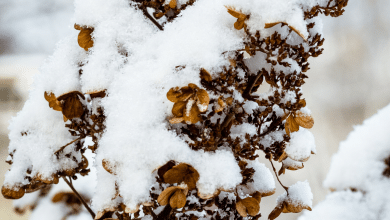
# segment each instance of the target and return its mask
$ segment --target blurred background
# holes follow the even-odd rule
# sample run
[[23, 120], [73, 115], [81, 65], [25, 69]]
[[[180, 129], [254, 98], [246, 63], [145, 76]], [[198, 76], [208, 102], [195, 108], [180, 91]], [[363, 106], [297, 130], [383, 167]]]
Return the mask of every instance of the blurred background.
[[[317, 152], [305, 165], [304, 169], [297, 171], [288, 171], [280, 178], [285, 185], [291, 185], [298, 181], [309, 180], [314, 196], [314, 205], [325, 198], [328, 190], [322, 187], [322, 183], [328, 171], [332, 154], [337, 151], [339, 142], [345, 139], [354, 126], [359, 124], [390, 103], [390, 18], [388, 11], [390, 7], [390, 0], [351, 0], [343, 16], [337, 18], [323, 17], [325, 42], [323, 55], [311, 60], [311, 68], [307, 74], [309, 78], [302, 91], [315, 120], [315, 126], [311, 130], [316, 138]], [[39, 67], [46, 57], [53, 53], [56, 43], [73, 29], [73, 24], [70, 19], [73, 13], [73, 2], [69, 0], [0, 0], [0, 184], [4, 182], [4, 175], [9, 166], [4, 162], [7, 156], [8, 136], [8, 122], [22, 107], [28, 96], [28, 91], [32, 83], [34, 75], [39, 74]], [[23, 216], [19, 216], [13, 212], [12, 201], [6, 200], [0, 195], [0, 220], [15, 220], [28, 219], [28, 213]], [[276, 195], [262, 199], [261, 208], [265, 220], [269, 212], [274, 208], [277, 195], [283, 193], [283, 189], [278, 186]], [[295, 220], [300, 214], [283, 214], [277, 219], [284, 220]]]

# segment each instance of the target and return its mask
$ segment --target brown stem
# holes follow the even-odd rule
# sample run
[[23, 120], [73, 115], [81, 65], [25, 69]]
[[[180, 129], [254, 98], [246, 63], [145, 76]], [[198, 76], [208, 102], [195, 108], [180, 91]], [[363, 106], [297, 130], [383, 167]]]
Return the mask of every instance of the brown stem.
[[63, 146], [58, 150], [54, 153], [54, 154], [58, 156], [59, 153], [63, 151], [66, 147], [75, 142], [83, 138], [84, 137], [80, 137], [76, 139]]
[[144, 14], [148, 19], [152, 21], [152, 23], [156, 25], [161, 31], [163, 31], [163, 27], [148, 13], [147, 8], [143, 8], [142, 10]]
[[269, 160], [271, 164], [276, 177], [281, 186], [286, 190], [288, 196], [288, 187], [284, 186], [281, 182], [277, 174], [276, 170], [272, 161], [272, 154]]
[[250, 81], [248, 86], [246, 88], [243, 94], [244, 99], [245, 98], [248, 98], [249, 99], [251, 95], [251, 92], [254, 86], [263, 74], [264, 73], [259, 73], [261, 74], [258, 74], [254, 80]]
[[76, 190], [73, 186], [74, 185], [65, 178], [66, 177], [62, 177], [63, 179], [76, 195], [91, 215], [93, 219], [94, 219], [96, 215], [95, 214], [87, 204], [83, 198], [81, 196]]

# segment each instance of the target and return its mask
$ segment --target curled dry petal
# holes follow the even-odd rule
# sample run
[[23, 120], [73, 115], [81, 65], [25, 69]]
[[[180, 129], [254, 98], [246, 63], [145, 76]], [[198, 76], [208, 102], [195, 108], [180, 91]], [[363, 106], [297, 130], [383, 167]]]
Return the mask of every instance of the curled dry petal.
[[240, 19], [245, 19], [247, 17], [244, 13], [240, 12], [235, 9], [234, 8], [234, 7], [229, 6], [225, 6], [227, 9], [229, 14], [230, 14], [234, 17]]
[[80, 47], [84, 48], [85, 51], [88, 51], [89, 48], [93, 47], [94, 42], [93, 42], [91, 34], [92, 34], [93, 30], [92, 28], [82, 28], [78, 36], [78, 43]]
[[7, 187], [3, 185], [2, 188], [2, 195], [7, 199], [19, 199], [23, 197], [25, 193], [25, 189], [21, 187], [20, 188], [12, 189]]
[[245, 23], [245, 20], [242, 20], [238, 19], [234, 24], [234, 28], [238, 30], [240, 30], [244, 27]]
[[286, 120], [285, 126], [285, 130], [288, 135], [290, 135], [291, 132], [295, 132], [299, 130], [299, 126], [297, 122], [295, 121], [293, 116], [292, 115], [291, 113], [290, 115]]
[[39, 181], [46, 184], [58, 184], [59, 180], [58, 176], [56, 175], [54, 175], [50, 178], [45, 178], [40, 174], [38, 173], [34, 179], [37, 181]]
[[202, 68], [200, 71], [200, 78], [208, 82], [211, 82], [212, 80], [211, 74], [206, 70]]
[[62, 111], [62, 109], [60, 103], [57, 99], [55, 95], [52, 93], [45, 92], [44, 95], [45, 99], [49, 102], [49, 107], [52, 108], [57, 111]]
[[294, 118], [298, 125], [302, 127], [307, 128], [309, 129], [313, 127], [314, 123], [314, 118], [309, 115], [307, 115], [301, 112], [297, 112], [295, 115], [295, 118]]

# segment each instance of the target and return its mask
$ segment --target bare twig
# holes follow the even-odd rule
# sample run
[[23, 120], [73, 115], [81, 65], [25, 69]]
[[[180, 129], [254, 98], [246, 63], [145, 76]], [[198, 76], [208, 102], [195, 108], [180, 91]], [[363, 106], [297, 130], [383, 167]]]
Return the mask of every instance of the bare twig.
[[152, 23], [156, 25], [161, 31], [163, 31], [163, 27], [148, 13], [147, 8], [143, 8], [142, 10], [144, 14], [148, 19], [152, 21]]
[[254, 86], [260, 78], [261, 76], [262, 78], [263, 73], [259, 73], [254, 80], [250, 81], [248, 86], [246, 88], [242, 96], [245, 98], [250, 99], [251, 97], [251, 93]]
[[76, 139], [63, 146], [58, 150], [54, 153], [54, 154], [58, 156], [59, 153], [63, 151], [66, 147], [75, 142], [82, 139], [83, 138], [85, 137], [80, 137]]
[[76, 190], [73, 186], [74, 185], [65, 178], [66, 177], [62, 177], [63, 179], [76, 195], [91, 215], [93, 219], [94, 219], [96, 215], [95, 214], [87, 204], [83, 198], [81, 196]]
[[286, 190], [288, 196], [288, 187], [284, 186], [281, 182], [278, 176], [275, 168], [271, 158], [273, 156], [271, 156], [269, 160], [271, 164], [276, 177], [281, 186]]

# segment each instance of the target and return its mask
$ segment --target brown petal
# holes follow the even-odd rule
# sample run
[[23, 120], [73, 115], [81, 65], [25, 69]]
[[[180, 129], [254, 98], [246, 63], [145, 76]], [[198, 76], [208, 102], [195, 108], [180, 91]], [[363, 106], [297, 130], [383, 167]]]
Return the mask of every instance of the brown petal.
[[309, 115], [307, 115], [301, 112], [297, 112], [294, 119], [296, 119], [295, 120], [299, 126], [310, 129], [311, 128], [313, 127], [314, 123], [314, 119]]
[[[191, 107], [190, 111], [187, 114], [187, 111], [184, 115], [184, 119], [187, 124], [194, 124], [201, 120], [200, 113], [200, 112], [197, 106], [193, 104]], [[186, 111], [188, 107], [187, 105], [186, 109]]]
[[67, 97], [64, 101], [62, 105], [62, 112], [65, 117], [69, 119], [78, 118], [82, 116], [84, 112], [83, 104], [81, 103], [80, 99], [76, 93], [71, 94], [73, 95]]
[[179, 101], [175, 103], [172, 109], [172, 114], [176, 117], [183, 117], [183, 113], [185, 109], [187, 102], [183, 101]]
[[187, 173], [188, 165], [183, 163], [180, 164], [175, 166], [171, 169], [166, 172], [165, 173], [163, 176], [165, 182], [170, 184], [179, 183], [183, 182], [184, 178]]
[[236, 209], [239, 214], [243, 217], [247, 217], [247, 211], [245, 205], [241, 202], [243, 201], [238, 201], [236, 204]]
[[54, 94], [50, 92], [51, 93], [45, 92], [44, 95], [45, 99], [49, 102], [49, 107], [52, 108], [57, 111], [62, 111], [62, 109], [60, 105], [60, 102], [59, 102]]
[[174, 9], [175, 7], [176, 9], [177, 4], [176, 0], [171, 0], [169, 4], [170, 8]]
[[48, 185], [39, 181], [32, 181], [30, 184], [25, 186], [25, 192], [27, 193], [31, 193], [41, 189], [47, 186]]
[[305, 99], [300, 99], [300, 101], [298, 103], [300, 107], [305, 107], [306, 106], [306, 102]]
[[184, 190], [178, 189], [180, 190], [176, 190], [169, 200], [169, 203], [172, 209], [184, 208], [183, 207], [185, 206], [186, 202], [186, 196], [183, 191]]
[[199, 174], [196, 169], [195, 169], [191, 166], [189, 166], [187, 170], [187, 173], [184, 178], [184, 183], [187, 184], [189, 190], [195, 189], [196, 188], [196, 184], [199, 179]]
[[80, 25], [76, 24], [74, 24], [74, 28], [77, 30], [82, 30], [82, 27]]
[[179, 91], [179, 87], [174, 87], [172, 88], [168, 91], [167, 96], [168, 100], [172, 102], [176, 102], [179, 101], [178, 98], [179, 95], [181, 95], [181, 92]]
[[224, 6], [228, 9], [228, 13], [232, 15], [233, 17], [238, 18], [245, 19], [246, 17], [246, 15], [241, 12], [237, 11], [237, 10], [230, 6]]
[[208, 82], [211, 82], [212, 80], [211, 74], [206, 70], [202, 68], [201, 67], [200, 74], [200, 78]]
[[97, 91], [87, 92], [87, 94], [89, 94], [92, 99], [95, 98], [104, 98], [106, 95], [106, 90], [100, 90], [102, 91]]
[[169, 187], [162, 192], [157, 199], [157, 202], [162, 206], [164, 206], [168, 204], [169, 203], [169, 199], [173, 193], [174, 193], [178, 190], [180, 190], [181, 189], [177, 186], [173, 186]]
[[259, 204], [261, 201], [261, 197], [262, 197], [260, 192], [256, 192], [252, 194], [251, 197], [252, 197], [258, 201]]
[[280, 207], [275, 207], [273, 211], [269, 214], [268, 218], [269, 220], [273, 220], [277, 218], [282, 212], [283, 210], [283, 206], [278, 206]]
[[299, 130], [299, 126], [292, 115], [291, 113], [290, 116], [286, 119], [285, 128], [286, 133], [290, 136], [291, 131], [292, 132], [295, 132]]
[[63, 121], [66, 122], [68, 120], [64, 114], [63, 117]]
[[310, 211], [312, 210], [309, 206], [297, 205], [293, 204], [289, 202], [285, 201], [284, 204], [285, 207], [289, 212], [294, 213], [298, 213], [302, 211], [304, 209], [306, 209]]
[[210, 100], [209, 96], [206, 90], [202, 89], [201, 89], [196, 93], [197, 97], [197, 105], [201, 113], [202, 112], [206, 112], [209, 104]]
[[195, 84], [191, 83], [189, 83], [188, 86], [190, 88], [194, 91], [195, 91], [200, 88]]
[[53, 203], [57, 203], [65, 200], [66, 202], [67, 198], [76, 196], [75, 195], [74, 193], [70, 192], [59, 192], [57, 193], [53, 196], [52, 201]]
[[245, 20], [238, 19], [234, 24], [234, 28], [238, 30], [240, 30], [244, 27], [245, 21]]
[[164, 174], [163, 178], [166, 183], [174, 184], [175, 183], [179, 183], [179, 184], [183, 182], [187, 185], [189, 190], [195, 189], [196, 187], [196, 183], [199, 179], [199, 173], [191, 166], [187, 164], [183, 163], [180, 164], [173, 167]]
[[248, 197], [242, 200], [241, 201], [246, 208], [248, 214], [252, 216], [253, 216], [257, 215], [260, 210], [259, 202], [255, 199], [251, 197]]
[[25, 189], [21, 187], [16, 189], [16, 190], [8, 188], [3, 185], [2, 188], [2, 195], [7, 199], [19, 199], [23, 197], [25, 193]]
[[93, 31], [93, 29], [89, 28], [83, 28], [80, 32], [78, 36], [78, 43], [80, 47], [84, 48], [85, 51], [88, 51], [89, 48], [93, 47], [94, 42], [93, 42], [91, 34]]
[[286, 155], [285, 151], [283, 151], [282, 155], [279, 157], [278, 162], [281, 162], [287, 158], [287, 153]]
[[171, 119], [168, 121], [172, 124], [176, 124], [181, 123], [184, 121], [184, 117], [181, 117], [177, 118], [175, 117]]

